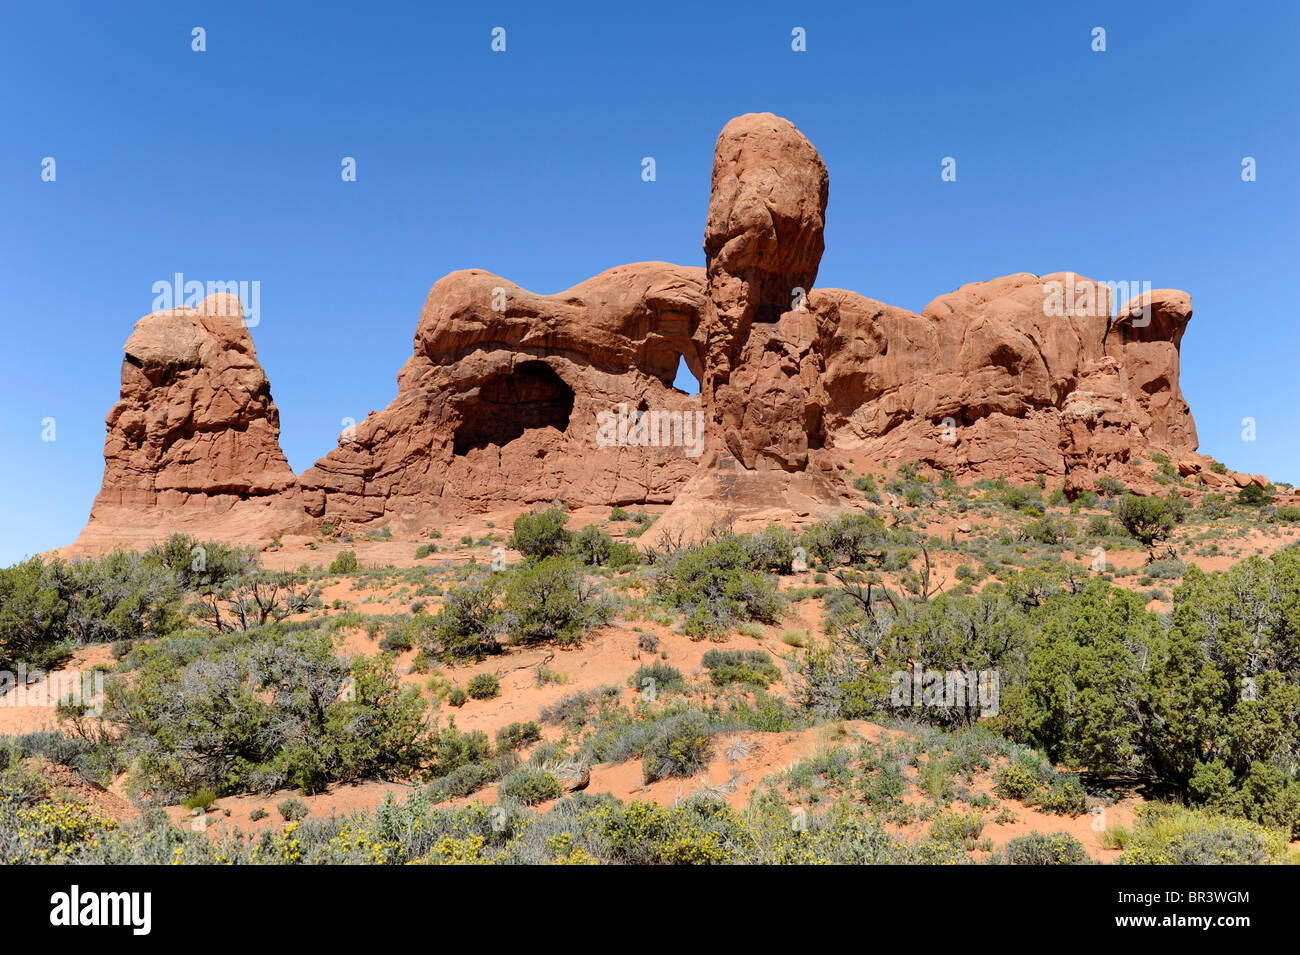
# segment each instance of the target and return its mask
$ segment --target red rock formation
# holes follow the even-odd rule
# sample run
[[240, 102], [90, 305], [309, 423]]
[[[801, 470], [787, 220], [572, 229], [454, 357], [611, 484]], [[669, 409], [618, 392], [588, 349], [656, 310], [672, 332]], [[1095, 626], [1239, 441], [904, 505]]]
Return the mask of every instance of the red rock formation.
[[[144, 541], [176, 528], [232, 539], [261, 539], [331, 520], [416, 527], [438, 515], [560, 499], [572, 505], [674, 502], [646, 540], [695, 535], [717, 520], [757, 521], [832, 513], [846, 502], [836, 465], [852, 454], [858, 469], [914, 461], [969, 477], [1051, 478], [1076, 491], [1108, 473], [1131, 478], [1134, 458], [1159, 450], [1211, 484], [1243, 484], [1251, 475], [1217, 474], [1195, 452], [1197, 433], [1178, 385], [1179, 345], [1192, 311], [1186, 293], [1159, 289], [1124, 304], [1112, 321], [1110, 287], [1070, 273], [1009, 275], [942, 294], [917, 314], [838, 289], [813, 289], [822, 251], [829, 176], [818, 152], [788, 121], [764, 112], [728, 122], [717, 141], [705, 235], [705, 269], [650, 262], [614, 268], [557, 295], [537, 295], [479, 269], [455, 272], [438, 281], [429, 292], [393, 402], [346, 432], [332, 451], [296, 480], [278, 447], [278, 415], [235, 298], [213, 296], [197, 310], [173, 310], [144, 317], [127, 343], [121, 399], [109, 415], [104, 484], [78, 549]], [[682, 357], [702, 383], [700, 398], [686, 397], [671, 386]]]
[[177, 529], [197, 527], [235, 539], [258, 540], [305, 523], [301, 507], [294, 505], [295, 477], [278, 444], [279, 416], [236, 295], [210, 295], [195, 309], [183, 308], [153, 313], [140, 319], [124, 347], [120, 398], [107, 417], [104, 479], [87, 524], [73, 548], [98, 551], [121, 543], [146, 543]]
[[[480, 269], [453, 273], [433, 285], [419, 319], [412, 356], [398, 377], [398, 397], [382, 412], [370, 415], [300, 479], [311, 514], [350, 521], [415, 520], [442, 506], [481, 512], [495, 505], [565, 500], [571, 504], [669, 502], [695, 468], [700, 448], [692, 442], [663, 446], [665, 415], [670, 429], [685, 425], [691, 438], [698, 434], [699, 401], [672, 388], [681, 357], [698, 375], [702, 370], [700, 343], [695, 339], [704, 286], [702, 270], [659, 263], [642, 263], [613, 269], [552, 297], [532, 293]], [[628, 420], [641, 410], [654, 413], [655, 434], [617, 434], [621, 409], [625, 432], [636, 429]]]

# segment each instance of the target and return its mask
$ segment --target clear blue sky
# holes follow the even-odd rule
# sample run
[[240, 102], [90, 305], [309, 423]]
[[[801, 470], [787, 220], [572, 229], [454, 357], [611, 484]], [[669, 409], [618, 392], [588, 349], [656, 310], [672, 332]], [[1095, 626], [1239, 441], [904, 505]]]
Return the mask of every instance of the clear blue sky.
[[[1206, 451], [1236, 468], [1300, 482], [1295, 317], [1300, 181], [1296, 4], [891, 3], [875, 9], [799, 4], [630, 4], [603, 6], [466, 4], [449, 13], [430, 3], [4, 3], [0, 24], [0, 252], [4, 345], [0, 352], [0, 564], [73, 540], [102, 479], [103, 419], [118, 395], [121, 347], [136, 320], [151, 310], [153, 283], [173, 276], [261, 282], [261, 322], [253, 334], [282, 416], [282, 445], [297, 472], [333, 447], [342, 421], [388, 405], [429, 285], [454, 268], [484, 267], [539, 292], [557, 292], [615, 264], [656, 259], [699, 265], [713, 142], [733, 114], [766, 110], [791, 118], [824, 155], [832, 180], [820, 285], [844, 287], [913, 310], [962, 284], [1006, 274], [1071, 269], [1102, 280], [1142, 280], [1191, 292], [1196, 313], [1183, 344], [1182, 379]], [[940, 182], [941, 157], [958, 158], [958, 182]], [[1257, 158], [1258, 182], [1241, 182], [1241, 157]], [[358, 182], [341, 182], [341, 157], [356, 157]], [[656, 157], [657, 182], [641, 181], [641, 157]], [[490, 51], [492, 27], [507, 28], [505, 54]], [[1090, 50], [1092, 27], [1107, 29], [1107, 52]], [[791, 51], [792, 27], [807, 29], [807, 52]], [[192, 27], [206, 28], [207, 52], [191, 51]], [[1241, 441], [1241, 418], [1257, 419], [1257, 441]], [[57, 182], [41, 182], [44, 156], [56, 158]], [[45, 417], [56, 419], [56, 441], [41, 441]]]

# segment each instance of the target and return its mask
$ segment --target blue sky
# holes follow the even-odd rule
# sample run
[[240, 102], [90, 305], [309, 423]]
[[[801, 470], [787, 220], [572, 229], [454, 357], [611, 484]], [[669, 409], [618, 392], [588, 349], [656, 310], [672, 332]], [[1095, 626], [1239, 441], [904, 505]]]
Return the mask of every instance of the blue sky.
[[[483, 267], [539, 292], [557, 292], [618, 263], [657, 259], [699, 265], [713, 144], [721, 125], [738, 113], [767, 110], [789, 117], [821, 151], [832, 176], [820, 286], [840, 286], [913, 310], [962, 284], [1019, 271], [1073, 270], [1101, 280], [1135, 280], [1190, 291], [1196, 313], [1182, 345], [1182, 380], [1205, 451], [1238, 468], [1298, 483], [1295, 285], [1300, 215], [1295, 4], [893, 4], [877, 9], [799, 3], [728, 5], [465, 5], [450, 13], [427, 3], [4, 3], [0, 19], [0, 307], [6, 343], [0, 354], [0, 564], [71, 541], [84, 523], [102, 476], [103, 419], [118, 396], [121, 347], [136, 320], [151, 310], [154, 284], [182, 271], [188, 278], [261, 282], [261, 317], [253, 335], [282, 417], [282, 447], [299, 473], [333, 446], [344, 417], [361, 418], [391, 401], [428, 286], [454, 268]], [[940, 182], [940, 159], [957, 158], [957, 182]], [[340, 180], [342, 157], [357, 158], [357, 182]], [[1241, 181], [1242, 157], [1256, 157], [1258, 181]], [[490, 51], [494, 26], [506, 27], [506, 53]], [[205, 27], [207, 52], [191, 51], [192, 27]], [[1090, 50], [1093, 27], [1106, 28], [1107, 52]], [[656, 158], [657, 181], [641, 181], [642, 157]], [[793, 27], [806, 28], [807, 52], [791, 51]], [[1257, 420], [1257, 441], [1242, 441], [1242, 418]], [[45, 156], [56, 159], [56, 182], [40, 179]], [[42, 441], [42, 419], [55, 418], [56, 441]]]

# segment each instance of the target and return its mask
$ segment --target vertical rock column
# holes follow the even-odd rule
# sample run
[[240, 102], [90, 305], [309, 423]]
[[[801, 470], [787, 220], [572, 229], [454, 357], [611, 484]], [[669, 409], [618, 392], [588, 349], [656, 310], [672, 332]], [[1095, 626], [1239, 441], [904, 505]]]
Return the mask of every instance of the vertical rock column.
[[788, 121], [767, 112], [736, 117], [723, 128], [716, 145], [704, 246], [707, 263], [706, 305], [703, 318], [707, 347], [701, 390], [710, 427], [704, 464], [729, 465], [732, 458], [747, 470], [804, 470], [810, 448], [820, 446], [822, 432], [816, 321], [803, 303], [816, 277], [824, 245], [823, 231], [828, 193], [828, 172], [816, 148]]

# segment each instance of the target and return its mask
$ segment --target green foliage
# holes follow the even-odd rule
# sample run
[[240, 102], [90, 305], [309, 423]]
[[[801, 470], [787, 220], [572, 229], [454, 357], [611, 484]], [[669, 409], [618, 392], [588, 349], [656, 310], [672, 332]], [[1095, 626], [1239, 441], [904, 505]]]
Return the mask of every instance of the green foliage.
[[537, 767], [525, 766], [515, 770], [504, 777], [498, 787], [498, 795], [503, 799], [509, 799], [529, 806], [558, 797], [562, 791], [562, 786], [551, 773]]
[[1084, 862], [1087, 857], [1083, 844], [1079, 840], [1065, 832], [1047, 834], [1033, 832], [1011, 839], [1004, 849], [1004, 858], [1009, 865], [1075, 865]]
[[68, 562], [56, 558], [47, 562], [38, 556], [0, 571], [0, 670], [15, 670], [20, 662], [30, 669], [50, 666], [82, 644], [140, 639], [164, 634], [180, 622], [181, 587], [175, 573], [151, 559], [132, 552], [119, 551], [97, 559], [84, 559]]
[[135, 762], [137, 782], [167, 800], [203, 787], [222, 795], [242, 791], [269, 791], [289, 785], [316, 792], [328, 782], [372, 778], [400, 778], [416, 770], [427, 757], [425, 708], [417, 689], [400, 687], [389, 656], [345, 660], [334, 656], [332, 635], [319, 631], [263, 634], [231, 643], [217, 643], [185, 663], [162, 648], [141, 658], [140, 669], [128, 679], [109, 679], [105, 717]]
[[521, 514], [514, 522], [513, 529], [512, 546], [526, 557], [533, 558], [557, 557], [564, 553], [568, 547], [572, 536], [565, 528], [569, 516], [560, 508], [552, 507], [543, 511]]
[[701, 663], [709, 671], [712, 682], [717, 686], [739, 683], [749, 686], [763, 688], [780, 679], [780, 671], [769, 654], [761, 650], [714, 650], [705, 653]]
[[217, 802], [217, 795], [213, 790], [206, 788], [201, 788], [184, 799], [181, 804], [185, 808], [190, 810], [199, 809], [208, 810]]
[[549, 642], [565, 645], [579, 642], [586, 631], [608, 620], [609, 607], [599, 600], [593, 587], [585, 580], [580, 564], [570, 558], [553, 556], [539, 559], [513, 571], [506, 586], [504, 600], [507, 628], [518, 643], [527, 644]]
[[276, 809], [285, 822], [295, 822], [306, 818], [310, 814], [307, 805], [300, 800], [293, 798], [288, 798], [277, 804]]
[[728, 534], [706, 544], [683, 549], [659, 561], [655, 578], [657, 592], [665, 604], [687, 614], [685, 629], [693, 638], [728, 632], [741, 621], [752, 620], [773, 624], [779, 619], [783, 604], [774, 580], [756, 567], [762, 563], [762, 559], [741, 536]]
[[1260, 507], [1272, 501], [1272, 495], [1269, 491], [1254, 484], [1248, 484], [1239, 491], [1238, 498], [1239, 505], [1253, 507]]
[[1279, 863], [1286, 857], [1287, 838], [1281, 833], [1242, 819], [1229, 819], [1209, 813], [1156, 803], [1139, 806], [1137, 820], [1127, 838], [1120, 863], [1132, 865], [1235, 865]]
[[706, 766], [712, 754], [707, 717], [699, 711], [687, 711], [674, 715], [665, 721], [647, 747], [643, 761], [643, 775], [647, 782], [670, 777], [688, 777]]
[[513, 722], [497, 730], [496, 741], [499, 750], [516, 750], [526, 745], [537, 742], [542, 738], [540, 728], [536, 722], [528, 722]]
[[1120, 500], [1116, 510], [1116, 516], [1128, 533], [1145, 546], [1150, 547], [1157, 542], [1167, 539], [1176, 524], [1176, 512], [1168, 500], [1155, 497], [1143, 497], [1126, 493]]
[[892, 570], [899, 569], [907, 564], [915, 554], [912, 537], [907, 532], [890, 530], [880, 518], [858, 513], [849, 513], [821, 523], [809, 529], [800, 539], [800, 544], [809, 554], [828, 566], [843, 564], [856, 565], [872, 565]]
[[503, 576], [496, 574], [484, 574], [472, 578], [447, 592], [441, 608], [433, 617], [423, 635], [422, 647], [432, 655], [451, 660], [480, 660], [489, 654], [500, 652], [499, 638], [505, 628], [504, 610], [499, 604], [505, 581]]
[[347, 574], [355, 572], [358, 568], [358, 564], [356, 552], [352, 550], [343, 550], [334, 558], [329, 567], [329, 573], [334, 574]]
[[646, 693], [653, 697], [663, 693], [685, 693], [687, 689], [687, 682], [680, 670], [660, 661], [655, 661], [647, 665], [643, 665], [636, 670], [629, 679], [630, 685], [639, 692]]
[[466, 685], [466, 691], [471, 698], [479, 700], [491, 699], [500, 695], [500, 684], [498, 679], [495, 675], [488, 673], [480, 673], [470, 678]]

